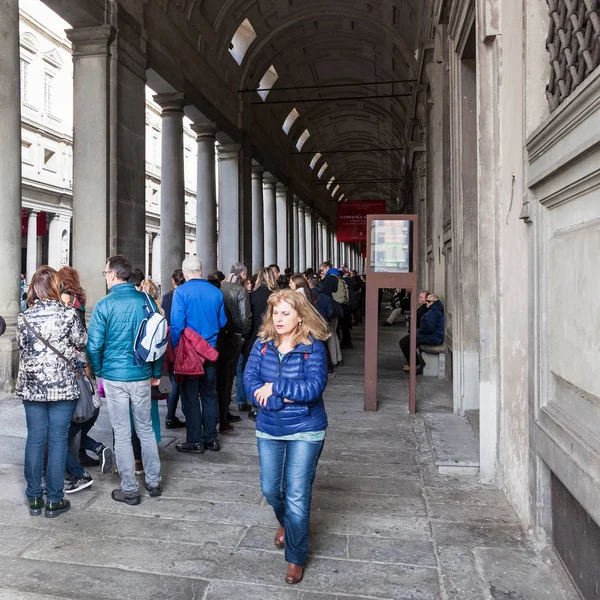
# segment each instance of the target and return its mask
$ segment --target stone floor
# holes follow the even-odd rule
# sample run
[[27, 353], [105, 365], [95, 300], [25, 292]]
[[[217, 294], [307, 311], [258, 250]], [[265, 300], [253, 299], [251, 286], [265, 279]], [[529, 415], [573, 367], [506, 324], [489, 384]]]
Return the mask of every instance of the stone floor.
[[[73, 510], [55, 520], [29, 516], [24, 503], [22, 469], [25, 432], [23, 409], [15, 398], [3, 397], [0, 407], [0, 600], [133, 599], [213, 600], [237, 598], [248, 600], [454, 599], [467, 600], [576, 600], [577, 596], [554, 554], [548, 550], [538, 551], [500, 491], [479, 484], [475, 478], [440, 476], [434, 466], [423, 417], [430, 412], [451, 411], [451, 388], [448, 382], [419, 379], [419, 413], [412, 418], [407, 411], [407, 388], [396, 343], [405, 326], [381, 328], [379, 412], [363, 413], [363, 330], [354, 331], [355, 350], [345, 352], [345, 364], [330, 379], [326, 394], [330, 425], [315, 487], [312, 518], [311, 554], [303, 583], [290, 588], [284, 582], [284, 555], [271, 544], [277, 522], [260, 494], [257, 455], [252, 422], [244, 416], [234, 433], [222, 439], [223, 451], [199, 456], [178, 454], [173, 447], [178, 435], [164, 430], [161, 451], [164, 495], [154, 500], [145, 495], [140, 506], [132, 507], [112, 502], [109, 491], [118, 485], [117, 477], [92, 471], [94, 486], [71, 496]], [[104, 408], [93, 436], [109, 444], [110, 429]]]

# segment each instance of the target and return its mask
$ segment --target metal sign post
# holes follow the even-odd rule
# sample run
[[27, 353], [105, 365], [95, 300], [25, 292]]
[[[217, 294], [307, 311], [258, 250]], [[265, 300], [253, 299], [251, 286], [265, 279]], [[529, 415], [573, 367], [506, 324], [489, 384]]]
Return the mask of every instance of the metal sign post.
[[[412, 357], [409, 374], [409, 412], [413, 415], [416, 411], [416, 314], [418, 291], [417, 253], [418, 245], [418, 215], [367, 215], [366, 301], [365, 329], [366, 327], [365, 350], [364, 408], [367, 411], [376, 411], [378, 407], [377, 394], [378, 324], [378, 296], [380, 288], [402, 288], [411, 290], [411, 303], [410, 356]], [[403, 242], [409, 230], [406, 245]], [[407, 221], [410, 225], [407, 229]]]

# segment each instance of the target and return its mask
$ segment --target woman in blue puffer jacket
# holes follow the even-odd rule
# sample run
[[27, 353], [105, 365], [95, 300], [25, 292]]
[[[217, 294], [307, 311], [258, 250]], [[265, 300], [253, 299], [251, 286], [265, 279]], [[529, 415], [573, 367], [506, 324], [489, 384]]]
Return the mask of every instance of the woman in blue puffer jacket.
[[271, 294], [261, 330], [249, 356], [244, 375], [245, 393], [259, 409], [256, 421], [262, 492], [273, 509], [280, 525], [273, 543], [278, 547], [285, 547], [285, 557], [288, 564], [285, 581], [290, 584], [300, 583], [308, 550], [309, 520], [313, 481], [324, 442], [327, 419], [322, 395], [327, 383], [327, 367], [326, 350], [323, 343], [330, 335], [326, 323], [303, 294], [287, 289]]

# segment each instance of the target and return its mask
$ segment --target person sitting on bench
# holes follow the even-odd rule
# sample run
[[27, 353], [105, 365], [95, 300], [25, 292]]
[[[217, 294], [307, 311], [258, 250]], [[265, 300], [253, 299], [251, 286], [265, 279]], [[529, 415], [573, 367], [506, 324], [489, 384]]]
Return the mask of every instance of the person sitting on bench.
[[[438, 345], [443, 343], [444, 337], [444, 311], [443, 306], [437, 295], [433, 294], [428, 294], [426, 300], [427, 312], [422, 316], [419, 327], [416, 333], [416, 347], [418, 348], [422, 345]], [[402, 369], [408, 372], [410, 363], [410, 335], [407, 335], [399, 340], [399, 345], [406, 359], [407, 363]], [[417, 369], [417, 374], [422, 374], [424, 366], [420, 365]]]

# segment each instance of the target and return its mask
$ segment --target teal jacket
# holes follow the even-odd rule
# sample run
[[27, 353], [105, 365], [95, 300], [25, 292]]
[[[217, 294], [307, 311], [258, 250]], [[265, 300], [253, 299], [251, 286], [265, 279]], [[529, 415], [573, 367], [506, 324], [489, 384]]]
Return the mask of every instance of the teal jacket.
[[89, 326], [87, 351], [91, 367], [95, 375], [104, 379], [123, 382], [140, 381], [152, 378], [160, 378], [164, 357], [157, 361], [140, 365], [135, 365], [133, 347], [139, 326], [146, 315], [144, 310], [145, 296], [130, 283], [122, 283], [113, 286], [106, 297], [102, 298], [95, 306]]

